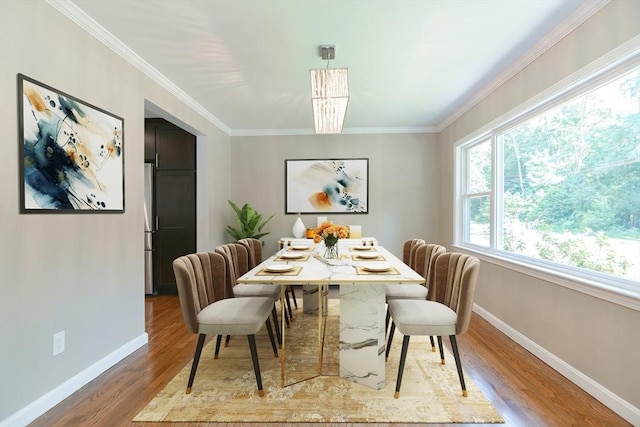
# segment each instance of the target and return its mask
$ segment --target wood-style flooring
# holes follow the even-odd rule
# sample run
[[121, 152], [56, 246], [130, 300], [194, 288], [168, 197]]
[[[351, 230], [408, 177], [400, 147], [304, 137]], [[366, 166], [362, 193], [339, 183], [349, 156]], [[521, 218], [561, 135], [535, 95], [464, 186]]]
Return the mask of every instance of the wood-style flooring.
[[[474, 314], [469, 331], [458, 340], [465, 369], [506, 421], [506, 426], [630, 426], [627, 422], [523, 348], [514, 342], [478, 315]], [[236, 427], [240, 423], [131, 423], [131, 419], [192, 359], [197, 336], [188, 333], [183, 324], [178, 296], [148, 296], [146, 300], [146, 329], [149, 335], [149, 344], [138, 350], [34, 421], [30, 426], [101, 426], [110, 427], [125, 426], [144, 427], [148, 426], [177, 427], [215, 426]], [[333, 427], [346, 427], [346, 424], [324, 424]], [[361, 424], [368, 427], [376, 427], [384, 424]], [[287, 423], [272, 426], [301, 426]], [[297, 291], [299, 299], [302, 293]]]

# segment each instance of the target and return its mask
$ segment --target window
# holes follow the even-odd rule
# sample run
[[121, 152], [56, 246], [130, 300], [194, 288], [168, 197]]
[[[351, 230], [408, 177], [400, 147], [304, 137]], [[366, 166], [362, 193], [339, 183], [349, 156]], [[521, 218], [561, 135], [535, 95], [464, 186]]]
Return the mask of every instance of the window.
[[490, 247], [490, 202], [492, 179], [491, 156], [492, 152], [491, 147], [491, 140], [489, 139], [467, 148], [468, 166], [466, 177], [466, 186], [468, 193], [465, 202], [465, 222], [468, 226], [468, 230], [465, 234], [467, 238], [466, 242], [486, 247]]
[[458, 244], [478, 251], [516, 260], [522, 263], [544, 267], [576, 277], [583, 277], [636, 292], [640, 291], [640, 67], [635, 67], [581, 87], [557, 100], [548, 102], [516, 120], [502, 124], [483, 136], [460, 147], [461, 168], [459, 217], [461, 221]]

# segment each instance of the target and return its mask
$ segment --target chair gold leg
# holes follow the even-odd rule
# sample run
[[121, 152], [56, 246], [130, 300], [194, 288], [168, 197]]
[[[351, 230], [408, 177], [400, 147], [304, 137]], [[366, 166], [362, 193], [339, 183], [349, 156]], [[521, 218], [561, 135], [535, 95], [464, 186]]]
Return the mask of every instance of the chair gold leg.
[[318, 346], [318, 375], [322, 374], [323, 357], [324, 343], [323, 315], [325, 308], [323, 295], [324, 291], [324, 285], [319, 285], [318, 288]]
[[463, 397], [468, 397], [468, 395], [467, 390], [463, 390], [463, 394], [462, 392]]
[[[281, 324], [281, 334], [282, 342], [280, 356], [281, 382], [281, 387], [285, 388], [286, 374], [285, 376], [286, 364], [286, 341], [285, 337], [286, 333], [286, 327], [289, 327], [288, 322], [283, 321]], [[286, 319], [285, 294], [286, 285], [281, 285], [280, 289], [281, 315], [282, 319]]]
[[395, 392], [394, 394], [394, 398], [397, 399], [399, 398], [399, 392]]

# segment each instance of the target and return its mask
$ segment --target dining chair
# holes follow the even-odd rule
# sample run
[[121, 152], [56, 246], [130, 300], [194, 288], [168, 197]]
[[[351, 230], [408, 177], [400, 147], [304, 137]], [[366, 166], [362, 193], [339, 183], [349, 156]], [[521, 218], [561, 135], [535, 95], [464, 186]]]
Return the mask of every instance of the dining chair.
[[[267, 284], [262, 285], [256, 284], [238, 284], [237, 279], [244, 274], [249, 271], [249, 252], [244, 245], [237, 243], [230, 243], [217, 246], [214, 251], [221, 254], [224, 258], [226, 262], [227, 272], [227, 294], [240, 298], [249, 297], [268, 297], [273, 299], [272, 315], [275, 326], [279, 345], [282, 344], [281, 332], [275, 302], [280, 299], [280, 287], [275, 285]], [[225, 346], [228, 346], [230, 336], [225, 341]]]
[[[424, 284], [386, 285], [385, 291], [387, 304], [392, 299], [400, 299], [427, 300], [428, 292], [433, 275], [433, 265], [438, 255], [446, 252], [446, 247], [436, 244], [418, 243], [414, 248], [411, 255], [412, 263], [411, 267], [419, 274], [426, 279]], [[387, 310], [386, 317], [386, 330], [388, 330], [390, 315], [389, 309]], [[435, 344], [432, 336], [430, 338], [432, 349], [435, 353]]]
[[425, 336], [437, 336], [442, 365], [445, 361], [442, 340], [443, 335], [449, 336], [460, 382], [463, 396], [467, 397], [467, 393], [456, 337], [467, 332], [471, 317], [474, 293], [479, 267], [479, 260], [471, 255], [452, 252], [437, 255], [433, 267], [433, 280], [430, 285], [427, 300], [406, 300], [398, 299], [389, 301], [389, 310], [391, 314], [391, 326], [386, 351], [386, 359], [389, 354], [395, 329], [404, 335], [394, 397], [398, 399], [410, 339], [412, 335]]
[[[238, 240], [238, 242], [247, 248], [249, 255], [249, 270], [260, 264], [263, 260], [262, 242], [258, 239], [252, 238], [246, 238]], [[295, 292], [291, 285], [287, 285], [285, 288], [285, 293], [286, 307], [288, 311], [288, 316], [287, 323], [288, 325], [288, 319], [293, 319], [293, 312], [292, 312], [290, 296], [292, 296], [295, 309], [298, 308]]]
[[199, 334], [186, 391], [188, 395], [191, 391], [206, 336], [213, 335], [217, 336], [214, 358], [218, 359], [220, 344], [222, 335], [246, 335], [248, 339], [259, 396], [264, 396], [255, 336], [262, 326], [266, 325], [275, 357], [279, 357], [269, 317], [274, 300], [267, 297], [237, 298], [227, 297], [225, 292], [227, 276], [225, 259], [221, 254], [201, 252], [182, 256], [172, 261], [184, 322], [188, 332]]
[[409, 266], [413, 268], [413, 261], [414, 251], [417, 245], [424, 244], [426, 243], [424, 239], [415, 238], [411, 239], [405, 241], [403, 245], [403, 252], [402, 261]]
[[[426, 244], [425, 240], [416, 238], [405, 241], [403, 245], [403, 252], [402, 261], [411, 268], [415, 270], [415, 249], [420, 246]], [[409, 292], [408, 288], [404, 290], [399, 290], [400, 286], [390, 285], [386, 285], [385, 290], [385, 297], [387, 303], [402, 292]], [[416, 298], [423, 294], [424, 294], [423, 299], [426, 299], [426, 287], [419, 285], [422, 289], [412, 288], [412, 293], [417, 293]], [[385, 331], [388, 331], [390, 315], [388, 309], [387, 310], [385, 320]], [[406, 285], [402, 285], [403, 289]]]

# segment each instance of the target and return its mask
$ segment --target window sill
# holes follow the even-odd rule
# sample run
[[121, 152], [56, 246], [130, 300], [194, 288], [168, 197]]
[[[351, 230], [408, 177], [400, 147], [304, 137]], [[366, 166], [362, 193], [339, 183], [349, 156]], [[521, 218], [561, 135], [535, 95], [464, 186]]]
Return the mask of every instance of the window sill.
[[494, 252], [479, 250], [473, 247], [458, 245], [451, 245], [456, 250], [471, 254], [487, 262], [543, 280], [613, 303], [632, 309], [636, 311], [640, 311], [640, 292], [636, 291], [619, 288], [608, 284], [585, 278], [579, 277], [563, 272], [513, 259]]

